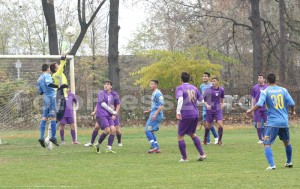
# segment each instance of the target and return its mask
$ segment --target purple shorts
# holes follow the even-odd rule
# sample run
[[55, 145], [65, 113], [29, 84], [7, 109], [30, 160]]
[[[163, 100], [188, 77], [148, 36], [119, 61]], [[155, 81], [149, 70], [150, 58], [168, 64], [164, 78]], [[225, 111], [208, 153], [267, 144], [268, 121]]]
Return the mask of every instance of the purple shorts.
[[60, 124], [63, 125], [70, 124], [74, 124], [74, 118], [72, 117], [64, 117], [60, 120]]
[[267, 111], [265, 110], [257, 110], [255, 111], [254, 112], [254, 122], [261, 122], [263, 120], [265, 123], [267, 120]]
[[113, 120], [114, 124], [114, 126], [120, 126], [120, 116], [118, 114], [115, 120]]
[[207, 110], [206, 115], [206, 119], [207, 123], [211, 123], [214, 121], [214, 117], [216, 121], [223, 121], [223, 119], [222, 110], [211, 111]]
[[180, 120], [178, 124], [178, 135], [180, 136], [184, 136], [185, 134], [190, 135], [196, 132], [196, 130], [198, 123], [199, 118], [197, 117], [195, 118], [188, 118]]
[[96, 117], [96, 119], [98, 123], [98, 126], [99, 124], [101, 130], [103, 130], [108, 127], [113, 126], [114, 126], [114, 121], [110, 118], [112, 117]]

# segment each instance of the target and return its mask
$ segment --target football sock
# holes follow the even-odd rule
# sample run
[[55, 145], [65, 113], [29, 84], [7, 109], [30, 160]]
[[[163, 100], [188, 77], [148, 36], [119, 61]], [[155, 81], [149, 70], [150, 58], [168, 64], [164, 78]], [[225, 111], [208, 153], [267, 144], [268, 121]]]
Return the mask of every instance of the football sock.
[[118, 143], [121, 143], [121, 138], [122, 134], [118, 134], [116, 135], [117, 137]]
[[146, 132], [146, 136], [149, 142], [150, 142], [151, 148], [155, 148], [156, 146], [154, 142], [153, 135], [151, 131], [146, 131], [145, 134]]
[[107, 134], [103, 133], [102, 133], [99, 138], [98, 143], [101, 144], [104, 140], [106, 138]]
[[204, 142], [207, 142], [207, 138], [209, 133], [209, 129], [207, 128], [205, 128]]
[[159, 147], [156, 137], [157, 136], [153, 133], [152, 132], [154, 143], [157, 149], [158, 148], [159, 150]]
[[93, 144], [98, 134], [98, 130], [94, 130], [92, 134], [91, 140], [91, 144]]
[[292, 147], [289, 143], [288, 147], [287, 145], [285, 150], [286, 150], [287, 163], [290, 163], [292, 160]]
[[112, 145], [114, 141], [115, 135], [111, 134], [110, 133], [108, 140], [108, 146], [112, 146]]
[[76, 134], [75, 130], [71, 130], [72, 141], [75, 142], [76, 140]]
[[257, 128], [258, 139], [261, 140], [262, 140], [262, 129], [261, 128]]
[[223, 127], [219, 127], [218, 130], [218, 134], [219, 136], [218, 141], [221, 142], [222, 140], [223, 131]]
[[180, 152], [182, 156], [182, 159], [185, 159], [183, 160], [187, 159], [186, 150], [186, 145], [184, 140], [180, 141], [178, 141], [178, 144]]
[[204, 154], [201, 144], [200, 140], [197, 136], [191, 139], [193, 140], [195, 146], [197, 149], [200, 155], [203, 155]]
[[44, 139], [44, 134], [46, 126], [46, 120], [41, 120], [40, 125], [40, 139]]
[[273, 167], [274, 165], [274, 160], [272, 150], [270, 146], [268, 146], [264, 148], [264, 152], [267, 160], [270, 166]]
[[64, 141], [64, 130], [60, 130], [60, 133], [61, 141]]
[[52, 137], [50, 138], [56, 138], [56, 122], [57, 121], [53, 120], [51, 122], [51, 131]]

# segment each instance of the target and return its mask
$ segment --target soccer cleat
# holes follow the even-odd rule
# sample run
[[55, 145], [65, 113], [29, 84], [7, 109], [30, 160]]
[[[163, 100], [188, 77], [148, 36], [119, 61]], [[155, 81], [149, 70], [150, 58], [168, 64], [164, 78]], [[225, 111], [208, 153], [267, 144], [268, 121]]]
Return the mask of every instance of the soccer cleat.
[[92, 147], [94, 145], [91, 143], [87, 143], [83, 145], [86, 147]]
[[218, 144], [218, 138], [215, 138], [215, 140], [214, 144]]
[[218, 145], [223, 146], [223, 144], [220, 140], [217, 144]]
[[204, 152], [204, 154], [199, 156], [197, 160], [198, 161], [204, 161], [202, 160], [206, 159], [206, 154]]
[[81, 144], [77, 141], [73, 141], [72, 144]]
[[260, 140], [256, 143], [261, 144], [264, 142], [261, 140]]
[[40, 144], [44, 149], [46, 147], [44, 139], [40, 139], [38, 140]]
[[62, 141], [61, 144], [64, 145], [65, 143], [65, 141]]
[[116, 152], [110, 149], [106, 149], [106, 153], [116, 153]]
[[98, 143], [92, 146], [95, 148], [96, 152], [97, 153], [101, 153], [100, 150], [100, 145]]
[[150, 154], [155, 153], [158, 149], [157, 148], [153, 148], [148, 151], [145, 153]]
[[180, 158], [179, 163], [188, 162], [190, 160], [185, 159], [181, 159]]
[[211, 143], [212, 142], [207, 142], [207, 145], [210, 145]]
[[159, 153], [161, 153], [161, 151], [162, 150], [158, 149], [154, 152]]
[[204, 143], [202, 144], [207, 145], [207, 142], [205, 141], [202, 142]]
[[287, 164], [286, 162], [285, 167], [290, 168], [294, 167], [293, 166], [292, 162], [288, 163]]
[[276, 168], [275, 164], [274, 166], [270, 167], [272, 166], [270, 166], [265, 169], [269, 171], [270, 170], [275, 170]]
[[50, 138], [50, 141], [57, 146], [59, 146], [58, 141], [57, 143], [57, 139], [53, 138]]
[[123, 144], [122, 143], [118, 143], [119, 148], [120, 147], [123, 147]]

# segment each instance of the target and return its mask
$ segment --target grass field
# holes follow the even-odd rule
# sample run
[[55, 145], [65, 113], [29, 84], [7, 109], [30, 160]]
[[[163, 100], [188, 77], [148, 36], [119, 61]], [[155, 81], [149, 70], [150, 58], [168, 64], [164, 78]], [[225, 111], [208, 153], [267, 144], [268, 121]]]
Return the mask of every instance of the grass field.
[[[109, 188], [181, 188], [185, 189], [204, 188], [273, 188], [300, 188], [300, 183], [298, 179], [300, 172], [299, 146], [300, 142], [300, 128], [293, 126], [290, 130], [293, 147], [293, 161], [294, 167], [290, 169], [284, 167], [285, 159], [285, 151], [280, 140], [276, 140], [273, 149], [277, 169], [273, 171], [264, 170], [268, 165], [264, 157], [262, 145], [257, 144], [257, 137], [253, 127], [225, 127], [223, 140], [224, 146], [209, 145], [203, 146], [208, 158], [202, 162], [196, 161], [198, 155], [191, 139], [186, 137], [187, 150], [189, 162], [185, 163], [177, 163], [180, 158], [177, 142], [177, 127], [162, 127], [156, 134], [162, 150], [162, 154], [144, 154], [149, 147], [142, 127], [122, 127], [124, 147], [118, 147], [114, 144], [115, 154], [105, 154], [105, 147], [108, 139], [102, 147], [102, 154], [97, 154], [92, 147], [84, 147], [83, 144], [89, 140], [92, 129], [80, 129], [78, 137], [80, 145], [70, 145], [70, 134], [66, 130], [66, 145], [55, 148], [51, 151], [40, 147], [37, 141], [38, 137], [38, 130], [34, 131], [7, 133], [1, 133], [0, 138], [7, 143], [0, 145], [0, 188]], [[203, 138], [203, 130], [197, 130], [198, 134]]]

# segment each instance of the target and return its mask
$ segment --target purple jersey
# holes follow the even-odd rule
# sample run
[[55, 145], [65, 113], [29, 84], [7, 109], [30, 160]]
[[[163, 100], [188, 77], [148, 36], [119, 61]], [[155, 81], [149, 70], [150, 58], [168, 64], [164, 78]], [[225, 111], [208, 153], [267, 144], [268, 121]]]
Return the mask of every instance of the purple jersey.
[[[111, 115], [111, 113], [107, 111], [107, 110], [103, 108], [101, 104], [104, 102], [105, 103], [108, 105], [109, 105], [109, 100], [112, 99], [112, 95], [108, 94], [107, 93], [105, 90], [100, 90], [100, 92], [98, 93], [96, 109], [96, 117], [110, 117]], [[110, 99], [109, 97], [110, 95]]]
[[73, 114], [73, 102], [77, 104], [78, 100], [77, 101], [76, 95], [72, 94], [74, 93], [68, 92], [68, 96], [66, 100], [66, 106], [64, 114], [64, 117], [71, 117], [75, 116]]
[[183, 84], [177, 87], [176, 90], [176, 99], [179, 99], [179, 97], [183, 97], [183, 104], [180, 112], [181, 114], [182, 119], [187, 118], [195, 118], [199, 117], [199, 113], [197, 105], [197, 100], [200, 101], [202, 100], [201, 96], [197, 87], [187, 83], [183, 83]]
[[[255, 99], [254, 104], [255, 104], [259, 101], [260, 93], [260, 92], [268, 87], [268, 85], [266, 84], [262, 85], [256, 84], [256, 85], [252, 87], [254, 88], [252, 88], [250, 96], [254, 99]], [[264, 104], [259, 110], [266, 110], [266, 108]]]
[[[224, 88], [220, 87], [219, 86], [216, 90], [213, 86], [211, 87], [205, 91], [204, 98], [204, 100], [207, 104], [211, 106], [211, 111], [213, 111], [222, 110], [221, 103], [221, 99], [223, 99], [225, 95]], [[208, 109], [207, 111], [209, 111]]]
[[119, 94], [117, 92], [113, 91], [111, 91], [110, 96], [109, 103], [108, 105], [114, 110], [116, 110], [117, 105], [121, 104], [120, 103], [120, 101]]

